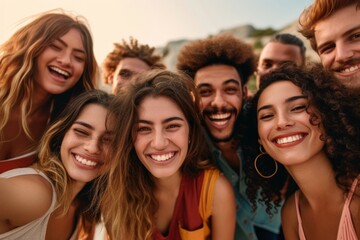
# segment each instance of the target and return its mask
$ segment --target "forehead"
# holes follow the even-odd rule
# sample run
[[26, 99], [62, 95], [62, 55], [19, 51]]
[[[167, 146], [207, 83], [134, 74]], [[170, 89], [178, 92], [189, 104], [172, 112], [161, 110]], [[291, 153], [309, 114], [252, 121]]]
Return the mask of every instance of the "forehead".
[[144, 98], [138, 107], [138, 112], [140, 120], [141, 119], [165, 119], [176, 116], [181, 116], [179, 117], [185, 118], [183, 113], [181, 109], [177, 103], [173, 100], [167, 97], [163, 96], [149, 96]]
[[77, 118], [77, 120], [80, 120], [88, 123], [92, 125], [101, 124], [105, 123], [106, 118], [108, 111], [105, 107], [99, 104], [93, 103], [91, 103], [84, 106]]
[[138, 58], [129, 57], [121, 59], [117, 67], [118, 70], [123, 69], [127, 69], [131, 71], [139, 73], [142, 72], [146, 71], [150, 69], [150, 66], [140, 59]]
[[349, 30], [360, 24], [360, 9], [356, 9], [356, 4], [354, 4], [349, 6], [342, 8], [338, 10], [328, 17], [318, 22], [314, 28], [315, 32], [315, 37], [318, 46], [325, 42], [330, 41], [334, 41], [340, 37], [344, 34]]
[[288, 80], [280, 80], [282, 81], [275, 82], [271, 84], [267, 87], [264, 90], [261, 94], [259, 98], [258, 109], [261, 105], [265, 104], [269, 104], [274, 103], [279, 101], [282, 102], [286, 99], [287, 99], [294, 96], [302, 95], [302, 93], [301, 89], [290, 81]]
[[237, 81], [241, 86], [241, 80], [239, 75], [234, 66], [220, 64], [218, 65], [212, 65], [201, 68], [196, 72], [195, 77], [195, 83], [196, 85], [203, 84], [207, 84], [215, 86], [220, 86], [225, 82], [231, 79]]
[[260, 56], [260, 61], [267, 60], [280, 60], [282, 61], [286, 60], [295, 61], [299, 58], [301, 58], [301, 54], [300, 47], [297, 46], [292, 44], [286, 44], [278, 42], [269, 42], [263, 49]]

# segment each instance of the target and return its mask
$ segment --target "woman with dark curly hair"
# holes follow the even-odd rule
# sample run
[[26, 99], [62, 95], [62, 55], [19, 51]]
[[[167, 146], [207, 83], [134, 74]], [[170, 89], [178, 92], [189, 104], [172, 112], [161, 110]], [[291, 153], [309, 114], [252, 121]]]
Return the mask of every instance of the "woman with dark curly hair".
[[113, 108], [117, 115], [113, 148], [115, 152], [114, 160], [109, 177], [109, 182], [103, 196], [102, 211], [107, 229], [111, 239], [147, 240], [154, 239], [160, 240], [171, 239], [212, 239], [233, 240], [235, 228], [235, 202], [232, 187], [225, 177], [204, 158], [204, 140], [201, 127], [199, 109], [199, 99], [193, 82], [185, 76], [163, 70], [151, 70], [140, 74], [122, 87], [116, 97]]
[[287, 198], [282, 210], [282, 222], [285, 239], [317, 239], [350, 239], [356, 239], [360, 237], [360, 191], [358, 182], [360, 170], [359, 116], [355, 113], [359, 103], [359, 94], [356, 99], [352, 98], [337, 80], [318, 66], [309, 67], [304, 70], [291, 66], [286, 66], [263, 76], [259, 90], [255, 96], [249, 110], [249, 139], [247, 148], [247, 192], [255, 207], [257, 192], [261, 187], [263, 199], [267, 205], [267, 209], [270, 214], [273, 207], [279, 207], [282, 199]]

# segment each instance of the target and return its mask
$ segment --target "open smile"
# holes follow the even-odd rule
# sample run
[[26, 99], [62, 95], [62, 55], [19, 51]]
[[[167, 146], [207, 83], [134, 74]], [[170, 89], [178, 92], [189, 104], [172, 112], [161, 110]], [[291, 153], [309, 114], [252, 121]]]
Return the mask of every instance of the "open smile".
[[285, 136], [275, 137], [272, 141], [278, 145], [280, 146], [284, 146], [293, 145], [298, 143], [302, 141], [307, 135], [306, 133], [297, 133], [297, 134]]

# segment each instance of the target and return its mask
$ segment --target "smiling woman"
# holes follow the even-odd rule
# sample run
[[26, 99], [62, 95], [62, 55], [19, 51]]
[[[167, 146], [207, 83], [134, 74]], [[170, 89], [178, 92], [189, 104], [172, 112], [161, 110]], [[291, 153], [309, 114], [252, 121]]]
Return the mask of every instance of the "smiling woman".
[[45, 133], [40, 143], [37, 163], [31, 167], [13, 169], [0, 175], [0, 239], [77, 239], [80, 229], [85, 232], [81, 234], [90, 234], [89, 223], [100, 221], [99, 203], [101, 194], [106, 183], [109, 163], [109, 145], [113, 130], [113, 118], [109, 110], [110, 102], [113, 97], [99, 90], [93, 90], [82, 94], [73, 100], [65, 109]]
[[94, 88], [97, 74], [97, 66], [94, 56], [92, 38], [84, 19], [63, 13], [47, 12], [42, 14], [13, 34], [5, 43], [0, 46], [0, 100], [1, 104], [0, 111], [0, 173], [18, 167], [27, 167], [35, 160], [35, 150], [38, 146], [38, 142], [45, 130], [46, 126], [55, 119], [73, 97], [83, 92]]
[[[302, 69], [292, 66], [284, 66], [262, 77], [259, 91], [255, 95], [249, 111], [249, 125], [247, 153], [247, 178], [248, 186], [247, 193], [255, 206], [260, 187], [269, 212], [273, 206], [279, 207], [280, 202], [285, 199], [285, 203], [282, 210], [282, 221], [284, 234], [286, 239], [299, 239], [303, 240], [307, 238], [318, 239], [343, 239], [358, 239], [360, 235], [360, 217], [359, 212], [353, 209], [360, 209], [360, 203], [358, 181], [360, 177], [359, 161], [360, 156], [359, 129], [359, 117], [356, 112], [359, 104], [359, 93], [356, 98], [350, 93], [329, 73], [318, 66]], [[280, 166], [268, 174], [268, 169], [274, 169], [274, 164]], [[261, 153], [257, 151], [259, 145], [265, 151]]]
[[193, 82], [184, 75], [180, 75], [164, 70], [151, 70], [137, 76], [122, 87], [116, 97], [112, 109], [116, 112], [117, 120], [115, 139], [112, 149], [116, 149], [109, 182], [105, 191], [102, 206], [102, 213], [111, 239], [128, 239], [132, 240], [141, 239], [234, 239], [235, 221], [235, 207], [233, 191], [228, 181], [210, 163], [205, 157], [206, 151], [200, 122], [199, 99]]

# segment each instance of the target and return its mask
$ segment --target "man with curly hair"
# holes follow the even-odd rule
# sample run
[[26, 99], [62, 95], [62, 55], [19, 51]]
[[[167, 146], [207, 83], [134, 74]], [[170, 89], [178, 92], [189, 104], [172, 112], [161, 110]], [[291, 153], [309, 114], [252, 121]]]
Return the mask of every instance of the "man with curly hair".
[[120, 86], [126, 81], [130, 80], [133, 75], [139, 73], [155, 68], [159, 68], [164, 69], [165, 67], [161, 62], [161, 57], [154, 54], [155, 48], [148, 45], [139, 44], [137, 40], [131, 37], [129, 42], [127, 42], [123, 39], [121, 44], [119, 43], [114, 43], [114, 50], [108, 54], [104, 61], [103, 66], [103, 72], [102, 77], [104, 82], [112, 85], [112, 92], [115, 93], [118, 85]]
[[310, 42], [312, 47], [318, 54], [324, 68], [330, 70], [336, 78], [340, 80], [348, 89], [360, 89], [360, 4], [359, 0], [315, 0], [313, 4], [303, 11], [299, 19], [300, 27], [300, 31]]
[[276, 214], [271, 218], [266, 212], [266, 207], [259, 202], [256, 212], [253, 212], [251, 204], [246, 194], [246, 186], [244, 172], [244, 160], [241, 147], [242, 141], [247, 139], [241, 134], [244, 132], [242, 126], [244, 122], [241, 117], [244, 101], [247, 95], [247, 88], [246, 84], [250, 75], [254, 72], [255, 64], [255, 57], [251, 46], [233, 37], [232, 35], [224, 34], [201, 40], [197, 40], [189, 43], [182, 48], [179, 53], [177, 66], [178, 70], [185, 72], [192, 77], [201, 97], [201, 108], [203, 119], [204, 127], [209, 138], [209, 143], [213, 159], [216, 164], [231, 183], [235, 193], [237, 208], [236, 233], [235, 239], [277, 239], [280, 227], [280, 213]]

